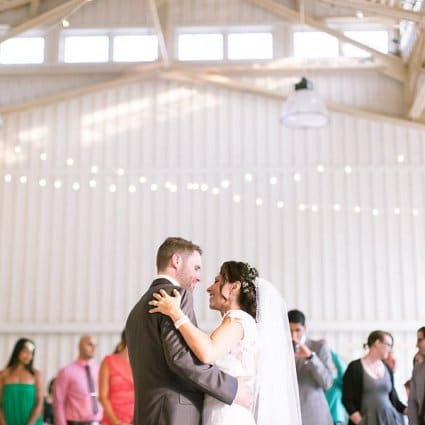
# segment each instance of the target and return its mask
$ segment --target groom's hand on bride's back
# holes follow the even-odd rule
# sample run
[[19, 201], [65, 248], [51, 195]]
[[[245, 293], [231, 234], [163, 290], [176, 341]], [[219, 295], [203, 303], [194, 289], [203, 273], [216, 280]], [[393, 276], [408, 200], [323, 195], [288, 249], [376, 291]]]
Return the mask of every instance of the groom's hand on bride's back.
[[236, 396], [234, 400], [234, 403], [238, 404], [252, 411], [253, 406], [253, 402], [254, 394], [252, 384], [252, 377], [237, 376], [238, 384], [238, 388]]

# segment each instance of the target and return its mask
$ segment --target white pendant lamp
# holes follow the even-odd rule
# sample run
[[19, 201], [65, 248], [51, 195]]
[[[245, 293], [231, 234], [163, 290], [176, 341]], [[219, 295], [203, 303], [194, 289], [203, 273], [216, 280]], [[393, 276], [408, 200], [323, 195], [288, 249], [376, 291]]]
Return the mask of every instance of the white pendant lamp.
[[328, 121], [328, 112], [325, 104], [314, 92], [312, 83], [304, 77], [302, 77], [301, 81], [295, 84], [295, 91], [289, 95], [288, 99], [283, 103], [281, 115], [281, 121], [283, 125], [292, 128], [319, 128], [325, 126]]

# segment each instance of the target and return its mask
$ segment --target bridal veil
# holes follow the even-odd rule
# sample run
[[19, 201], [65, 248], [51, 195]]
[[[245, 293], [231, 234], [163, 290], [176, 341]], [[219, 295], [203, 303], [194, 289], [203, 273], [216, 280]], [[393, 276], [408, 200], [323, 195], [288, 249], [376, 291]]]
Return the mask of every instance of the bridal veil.
[[256, 282], [257, 304], [257, 319], [259, 334], [259, 355], [257, 369], [255, 415], [257, 425], [302, 425], [300, 409], [298, 387], [293, 348], [287, 315], [287, 310], [284, 300], [271, 283], [261, 278], [257, 278]]

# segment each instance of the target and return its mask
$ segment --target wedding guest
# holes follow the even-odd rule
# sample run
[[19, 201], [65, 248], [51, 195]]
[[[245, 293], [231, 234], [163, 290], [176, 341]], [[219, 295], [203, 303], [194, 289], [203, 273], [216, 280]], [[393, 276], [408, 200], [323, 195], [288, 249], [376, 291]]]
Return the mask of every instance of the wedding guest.
[[332, 425], [332, 419], [324, 391], [330, 388], [333, 381], [331, 351], [324, 340], [317, 341], [307, 338], [306, 333], [305, 315], [300, 310], [292, 310], [288, 312], [289, 324], [295, 352], [296, 368], [298, 380], [302, 420], [303, 425]]
[[104, 413], [102, 424], [107, 425], [125, 425], [132, 424], [133, 420], [134, 402], [134, 384], [130, 365], [127, 345], [124, 330], [121, 335], [121, 340], [116, 349], [114, 354], [106, 356], [101, 363], [99, 375], [99, 400], [103, 407]]
[[417, 364], [425, 362], [425, 355], [420, 351], [419, 351], [414, 355], [413, 360], [413, 366], [416, 366]]
[[89, 335], [85, 335], [80, 338], [79, 345], [79, 356], [77, 360], [60, 370], [56, 378], [53, 390], [55, 425], [77, 425], [82, 422], [100, 422], [103, 415], [102, 409], [98, 401], [97, 395], [99, 368], [98, 364], [93, 359], [97, 344], [95, 338]]
[[414, 368], [411, 380], [410, 381], [410, 388], [408, 400], [408, 413], [409, 425], [422, 425], [425, 418], [425, 361], [417, 364]]
[[333, 381], [332, 385], [325, 393], [328, 403], [334, 425], [341, 424], [345, 424], [347, 421], [347, 413], [343, 404], [342, 403], [342, 398], [343, 376], [345, 372], [346, 367], [344, 363], [339, 356], [335, 351], [331, 351], [332, 360], [333, 366]]
[[377, 330], [370, 333], [365, 347], [369, 349], [368, 353], [360, 359], [352, 361], [348, 366], [343, 378], [343, 402], [349, 414], [350, 424], [375, 425], [404, 425], [404, 420], [401, 414], [405, 412], [406, 406], [399, 399], [394, 387], [393, 371], [383, 362], [392, 350], [393, 344], [393, 336], [388, 332]]
[[415, 356], [419, 362], [425, 360], [425, 327], [422, 327], [417, 330], [417, 342], [416, 347], [418, 348], [418, 352]]
[[54, 425], [53, 401], [53, 387], [55, 379], [56, 378], [54, 378], [49, 381], [48, 390], [46, 396], [44, 397], [43, 410], [43, 421], [44, 425]]
[[11, 425], [42, 425], [42, 419], [41, 415], [43, 402], [43, 389], [41, 372], [33, 367], [35, 348], [34, 342], [27, 338], [21, 338], [16, 342], [9, 361], [5, 370], [0, 373], [0, 424]]
[[408, 400], [408, 413], [409, 425], [423, 425], [425, 418], [425, 358], [425, 327], [421, 327], [417, 332], [417, 347], [419, 351], [416, 354], [414, 358], [414, 367], [410, 383], [410, 388]]

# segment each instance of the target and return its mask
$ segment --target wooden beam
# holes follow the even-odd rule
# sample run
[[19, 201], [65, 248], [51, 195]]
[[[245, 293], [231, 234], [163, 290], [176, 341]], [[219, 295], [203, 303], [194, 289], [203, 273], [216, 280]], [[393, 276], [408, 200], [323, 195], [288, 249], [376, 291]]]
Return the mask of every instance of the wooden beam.
[[347, 8], [354, 10], [359, 10], [366, 11], [379, 16], [383, 16], [397, 19], [398, 20], [405, 20], [420, 23], [424, 20], [425, 16], [424, 12], [418, 12], [401, 8], [399, 7], [376, 3], [366, 0], [319, 0], [320, 2]]
[[153, 19], [154, 26], [158, 39], [159, 48], [160, 52], [161, 58], [165, 64], [169, 64], [169, 58], [164, 32], [162, 27], [157, 5], [156, 0], [149, 0], [149, 3]]
[[425, 29], [421, 29], [411, 53], [407, 67], [407, 77], [405, 85], [405, 96], [408, 107], [407, 116], [411, 119], [419, 119], [423, 112], [425, 107], [424, 86], [424, 72], [425, 50]]
[[247, 64], [223, 64], [219, 65], [203, 64], [184, 64], [180, 62], [173, 63], [169, 68], [172, 70], [187, 72], [191, 72], [223, 74], [227, 75], [231, 74], [262, 75], [299, 75], [307, 70], [311, 71], [336, 72], [349, 70], [362, 71], [368, 71], [372, 70], [381, 71], [383, 67], [381, 64], [377, 64], [373, 62], [364, 62], [351, 58], [338, 58], [330, 60], [302, 60], [298, 58], [287, 57], [281, 59], [263, 63]]
[[[304, 13], [304, 19], [305, 24], [320, 31], [324, 32], [333, 36], [340, 40], [341, 42], [349, 44], [359, 48], [371, 54], [374, 59], [385, 65], [384, 73], [399, 81], [403, 82], [405, 80], [406, 70], [400, 58], [389, 54], [385, 54], [362, 43], [356, 41], [346, 36], [341, 32], [333, 29], [327, 26], [322, 22]], [[246, 0], [278, 16], [296, 23], [300, 23], [300, 16], [298, 12], [272, 0]]]
[[415, 120], [417, 120], [421, 118], [424, 112], [425, 108], [425, 70], [422, 69], [419, 76], [415, 92], [415, 96], [410, 106], [408, 114], [408, 118]]
[[30, 4], [30, 8], [29, 15], [32, 17], [36, 16], [39, 10], [40, 4], [40, 0], [32, 0]]
[[80, 87], [45, 96], [26, 102], [18, 104], [0, 107], [0, 114], [4, 115], [23, 111], [46, 105], [63, 101], [88, 94], [112, 88], [125, 84], [129, 84], [133, 82], [138, 81], [156, 74], [164, 65], [161, 63], [145, 64], [143, 71], [141, 70], [136, 73], [126, 73], [116, 78], [96, 83], [82, 87]]
[[[252, 94], [266, 97], [281, 101], [286, 100], [286, 96], [273, 90], [257, 86], [236, 81], [223, 76], [215, 75], [198, 74], [194, 75], [182, 72], [170, 71], [164, 71], [161, 75], [162, 78], [169, 80], [192, 84], [208, 84], [219, 87], [243, 92], [247, 92]], [[425, 130], [425, 123], [414, 122], [369, 110], [363, 108], [359, 108], [348, 105], [327, 102], [326, 104], [329, 110], [335, 112], [369, 119], [389, 122], [396, 125], [400, 125], [411, 128], [417, 128], [421, 130]]]
[[0, 3], [0, 12], [2, 12], [15, 8], [25, 5], [31, 2], [31, 0], [7, 0], [9, 1], [4, 1]]
[[41, 14], [29, 19], [24, 22], [13, 27], [8, 31], [4, 34], [0, 36], [0, 43], [10, 38], [14, 37], [27, 31], [31, 29], [39, 27], [52, 21], [57, 20], [66, 15], [86, 2], [88, 0], [68, 0], [68, 1]]

